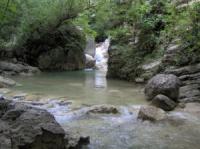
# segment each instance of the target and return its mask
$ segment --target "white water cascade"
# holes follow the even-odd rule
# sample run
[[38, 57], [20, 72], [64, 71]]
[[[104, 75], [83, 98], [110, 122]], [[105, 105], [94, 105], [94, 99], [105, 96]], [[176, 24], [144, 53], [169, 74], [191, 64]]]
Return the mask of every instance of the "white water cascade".
[[109, 38], [107, 39], [102, 43], [97, 46], [96, 45], [95, 59], [95, 63], [96, 69], [102, 71], [107, 72], [107, 68], [108, 56], [108, 51], [110, 44], [110, 40]]

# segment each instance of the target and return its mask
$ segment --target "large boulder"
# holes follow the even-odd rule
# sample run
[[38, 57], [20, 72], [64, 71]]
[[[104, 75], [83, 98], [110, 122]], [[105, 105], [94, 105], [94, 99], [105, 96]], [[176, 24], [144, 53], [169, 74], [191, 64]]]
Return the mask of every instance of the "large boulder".
[[177, 105], [177, 103], [170, 99], [166, 96], [162, 95], [158, 95], [152, 100], [151, 104], [162, 109], [166, 111], [170, 111], [174, 109]]
[[175, 101], [177, 101], [179, 97], [179, 89], [181, 84], [179, 78], [174, 75], [170, 74], [159, 74], [150, 79], [145, 88], [145, 95], [147, 99], [147, 100], [151, 100], [156, 96], [160, 94], [164, 95]]
[[3, 75], [15, 75], [19, 74], [26, 75], [24, 74], [29, 75], [35, 74], [40, 72], [40, 70], [36, 67], [29, 66], [29, 65], [18, 62], [6, 61], [0, 61], [0, 70]]
[[17, 48], [16, 52], [17, 58], [33, 66], [39, 67], [42, 70], [74, 70], [83, 69], [85, 66], [85, 58], [84, 51], [86, 43], [86, 40], [84, 34], [77, 28], [72, 24], [70, 23], [66, 23], [61, 25], [54, 28], [50, 28], [46, 30], [34, 30], [32, 35], [28, 38], [22, 46]]
[[[66, 135], [65, 131], [62, 128], [55, 120], [53, 116], [45, 110], [30, 107], [20, 103], [14, 103], [10, 101], [5, 100], [1, 100], [0, 103], [0, 112], [1, 110], [0, 117], [0, 148], [5, 149], [67, 149], [71, 147], [69, 143], [71, 140], [70, 135]], [[81, 146], [82, 140], [81, 138], [76, 146]]]
[[152, 106], [144, 106], [140, 108], [138, 115], [138, 119], [151, 121], [153, 122], [163, 120], [166, 118], [166, 114], [162, 109]]

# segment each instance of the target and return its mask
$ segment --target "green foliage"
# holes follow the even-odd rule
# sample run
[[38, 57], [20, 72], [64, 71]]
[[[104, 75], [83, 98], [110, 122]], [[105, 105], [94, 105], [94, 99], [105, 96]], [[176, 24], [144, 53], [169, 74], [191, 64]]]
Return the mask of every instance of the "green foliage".
[[13, 42], [12, 47], [16, 44], [23, 44], [26, 40], [31, 35], [36, 32], [39, 35], [46, 32], [50, 32], [62, 24], [64, 21], [73, 19], [74, 18], [87, 7], [88, 0], [25, 0], [27, 1], [21, 0], [1, 0], [0, 5], [0, 27], [1, 25], [0, 34], [0, 39], [4, 41], [4, 45], [11, 45], [7, 42]]
[[92, 1], [91, 1], [86, 10], [82, 13], [79, 16], [75, 21], [75, 23], [79, 26], [90, 36], [92, 35], [93, 36], [97, 38], [101, 38], [102, 36], [106, 36], [106, 31], [108, 30], [109, 26], [109, 21], [111, 17], [112, 19], [112, 14], [114, 10], [113, 2], [109, 0], [94, 0]]
[[170, 11], [174, 13], [170, 16], [170, 24], [168, 24], [165, 30], [165, 35], [167, 32], [167, 35], [171, 37], [167, 39], [179, 39], [177, 44], [180, 44], [182, 50], [176, 58], [176, 64], [174, 64], [179, 66], [184, 65], [193, 64], [199, 62], [200, 62], [200, 14], [200, 3], [197, 2], [192, 5], [190, 5], [187, 7], [180, 9], [175, 9], [172, 11]]
[[15, 26], [18, 22], [18, 18], [17, 16], [19, 15], [17, 10], [18, 4], [16, 1], [7, 0], [4, 0], [0, 1], [0, 44], [2, 48], [5, 46], [7, 41], [10, 40], [10, 39], [15, 31]]

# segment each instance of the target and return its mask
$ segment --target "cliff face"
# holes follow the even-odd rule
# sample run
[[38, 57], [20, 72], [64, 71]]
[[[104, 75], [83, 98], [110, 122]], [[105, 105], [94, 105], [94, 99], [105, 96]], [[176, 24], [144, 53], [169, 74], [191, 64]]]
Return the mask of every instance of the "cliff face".
[[[147, 13], [144, 13], [142, 18], [143, 22], [139, 22], [139, 27], [136, 21], [131, 23], [136, 25], [127, 24], [130, 23], [124, 21], [125, 27], [121, 26], [121, 30], [125, 29], [123, 28], [129, 29], [124, 33], [120, 33], [120, 31], [116, 31], [120, 35], [116, 38], [112, 39], [110, 48], [109, 52], [108, 73], [108, 77], [122, 79], [130, 81], [145, 82], [156, 74], [162, 72], [166, 69], [171, 66], [177, 67], [181, 67], [189, 65], [194, 65], [200, 62], [199, 59], [199, 43], [200, 33], [199, 18], [199, 1], [173, 1], [176, 3], [166, 3], [161, 1], [157, 3], [152, 1], [150, 10], [148, 9]], [[188, 22], [183, 25], [183, 21]], [[128, 18], [129, 21], [132, 19]]]

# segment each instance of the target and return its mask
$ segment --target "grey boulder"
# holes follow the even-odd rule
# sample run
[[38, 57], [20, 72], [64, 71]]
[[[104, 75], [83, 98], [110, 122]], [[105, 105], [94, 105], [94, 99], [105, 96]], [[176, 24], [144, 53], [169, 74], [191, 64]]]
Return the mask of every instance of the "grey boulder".
[[166, 96], [162, 95], [158, 95], [152, 100], [151, 105], [153, 105], [162, 109], [166, 111], [170, 111], [174, 109], [177, 105], [178, 104]]
[[[57, 123], [52, 115], [45, 110], [39, 109], [25, 105], [21, 103], [15, 103], [11, 101], [6, 100], [2, 100], [0, 103], [0, 148], [3, 149], [66, 149], [71, 148], [71, 143], [70, 145], [71, 139], [70, 134], [66, 135], [66, 133], [61, 126]], [[74, 146], [80, 148], [82, 143], [86, 144], [89, 143], [86, 137], [86, 143], [84, 139], [80, 138]]]
[[153, 122], [163, 120], [166, 118], [166, 114], [165, 111], [162, 110], [162, 109], [152, 106], [142, 106], [139, 111], [138, 115], [138, 119], [140, 119], [144, 121], [147, 121], [145, 120]]
[[145, 95], [147, 99], [147, 100], [151, 100], [156, 96], [160, 94], [164, 95], [175, 101], [177, 101], [179, 97], [179, 90], [181, 83], [179, 79], [179, 78], [172, 74], [159, 74], [150, 79], [145, 88]]

